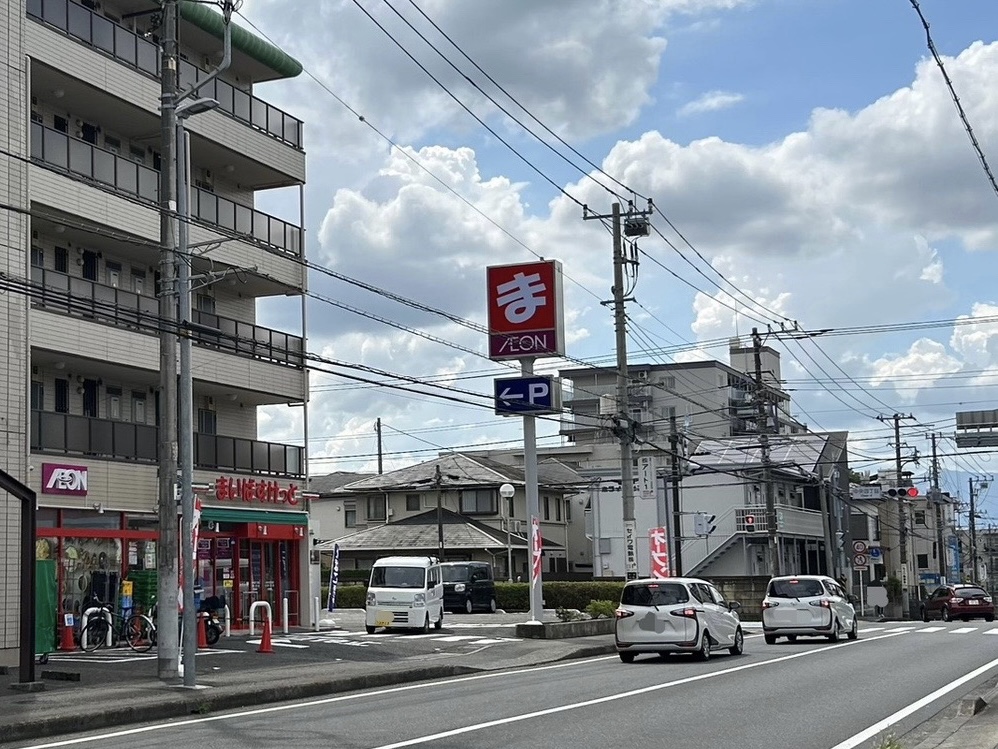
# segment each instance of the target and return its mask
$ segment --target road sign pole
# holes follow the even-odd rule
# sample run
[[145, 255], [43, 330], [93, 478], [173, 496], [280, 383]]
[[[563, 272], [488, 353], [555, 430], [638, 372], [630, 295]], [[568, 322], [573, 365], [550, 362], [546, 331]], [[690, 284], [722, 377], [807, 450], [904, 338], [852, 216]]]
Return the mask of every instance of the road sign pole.
[[[526, 504], [526, 514], [529, 519], [540, 518], [537, 474], [536, 435], [535, 416], [526, 412], [523, 417], [524, 451], [524, 469]], [[531, 573], [530, 600], [530, 623], [541, 623], [543, 616], [542, 573], [539, 568], [534, 576], [532, 568]], [[533, 358], [521, 359], [521, 369], [523, 377], [527, 378], [533, 375]], [[533, 557], [531, 553], [531, 563], [533, 566]]]

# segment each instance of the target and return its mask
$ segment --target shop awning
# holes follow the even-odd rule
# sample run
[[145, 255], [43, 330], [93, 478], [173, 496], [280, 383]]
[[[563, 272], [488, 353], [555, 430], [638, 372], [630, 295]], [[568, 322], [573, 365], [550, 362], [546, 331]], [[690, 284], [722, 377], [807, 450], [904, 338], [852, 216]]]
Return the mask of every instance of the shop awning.
[[[303, 71], [302, 64], [271, 43], [235, 24], [232, 24], [232, 47], [244, 53], [251, 58], [263, 64], [284, 78], [294, 78]], [[189, 0], [185, 0], [178, 5], [181, 17], [219, 39], [224, 37], [224, 17], [205, 5]]]
[[248, 523], [253, 523], [273, 525], [291, 525], [308, 526], [308, 514], [303, 512], [290, 512], [259, 510], [208, 507], [203, 509], [201, 515], [201, 522]]

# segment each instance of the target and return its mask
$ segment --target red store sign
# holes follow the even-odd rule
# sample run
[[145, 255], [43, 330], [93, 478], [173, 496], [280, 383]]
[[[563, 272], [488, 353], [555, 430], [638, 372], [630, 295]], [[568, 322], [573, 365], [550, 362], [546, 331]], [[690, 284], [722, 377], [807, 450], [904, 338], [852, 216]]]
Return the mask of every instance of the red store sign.
[[489, 358], [495, 360], [516, 359], [563, 355], [565, 350], [562, 305], [562, 275], [560, 262], [552, 260], [487, 267], [488, 326], [489, 332]]
[[284, 486], [275, 480], [235, 479], [224, 477], [217, 477], [215, 484], [215, 498], [222, 501], [234, 501], [241, 500], [246, 503], [298, 505], [300, 500], [299, 486], [292, 484]]

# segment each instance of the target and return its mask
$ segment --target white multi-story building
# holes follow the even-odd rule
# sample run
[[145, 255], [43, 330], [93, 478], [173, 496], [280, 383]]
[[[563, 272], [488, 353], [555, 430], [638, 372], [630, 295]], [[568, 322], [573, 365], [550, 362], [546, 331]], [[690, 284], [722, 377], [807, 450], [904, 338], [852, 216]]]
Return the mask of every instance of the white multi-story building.
[[[158, 408], [160, 381], [157, 293], [160, 256], [159, 170], [160, 154], [159, 4], [150, 0], [3, 0], [0, 32], [6, 52], [0, 83], [6, 108], [0, 119], [2, 211], [0, 331], [7, 354], [0, 384], [0, 467], [38, 492], [38, 576], [55, 579], [55, 611], [42, 607], [39, 615], [78, 614], [90, 596], [116, 602], [131, 587], [135, 605], [147, 605], [156, 587], [158, 428], [169, 417]], [[307, 521], [301, 491], [307, 471], [303, 447], [259, 441], [257, 430], [258, 406], [307, 403], [308, 387], [303, 328], [290, 333], [257, 325], [256, 300], [267, 296], [300, 296], [306, 287], [301, 215], [276, 217], [254, 207], [259, 190], [298, 186], [299, 202], [306, 174], [301, 121], [254, 95], [255, 83], [298, 75], [302, 67], [284, 53], [240, 28], [233, 29], [231, 66], [197, 94], [218, 100], [218, 108], [185, 121], [191, 140], [190, 236], [193, 296], [194, 481], [217, 488], [205, 496], [197, 558], [204, 595], [225, 595], [237, 626], [251, 599], [289, 600], [294, 620], [308, 576]], [[205, 5], [181, 1], [178, 26], [180, 90], [207, 76], [222, 58], [222, 16]], [[1, 649], [17, 644], [17, 502], [4, 497]]]

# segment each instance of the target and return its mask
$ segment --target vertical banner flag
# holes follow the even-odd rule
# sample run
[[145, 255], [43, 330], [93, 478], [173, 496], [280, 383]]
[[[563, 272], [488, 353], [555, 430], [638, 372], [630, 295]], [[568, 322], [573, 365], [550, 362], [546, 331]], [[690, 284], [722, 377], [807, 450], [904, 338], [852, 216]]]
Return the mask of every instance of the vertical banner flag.
[[331, 566], [327, 605], [327, 610], [331, 612], [335, 609], [337, 591], [339, 576], [339, 567], [340, 549], [339, 544], [334, 544], [333, 555]]
[[651, 566], [651, 577], [661, 579], [671, 577], [670, 559], [668, 545], [668, 537], [666, 528], [662, 527], [658, 527], [649, 529], [649, 535]]
[[[192, 534], [191, 538], [192, 566], [191, 570], [185, 570], [182, 563], [179, 567], [178, 610], [183, 613], [184, 607], [184, 583], [186, 574], [191, 574], [195, 587], [197, 584], [197, 570], [198, 566], [197, 551], [202, 505], [199, 497], [195, 493], [194, 500], [194, 511], [192, 517]], [[179, 559], [183, 561], [183, 548], [180, 549]]]
[[531, 585], [536, 584], [541, 577], [542, 559], [542, 538], [538, 518], [534, 515], [531, 519], [532, 525], [532, 533], [531, 537], [532, 545], [532, 566]]

